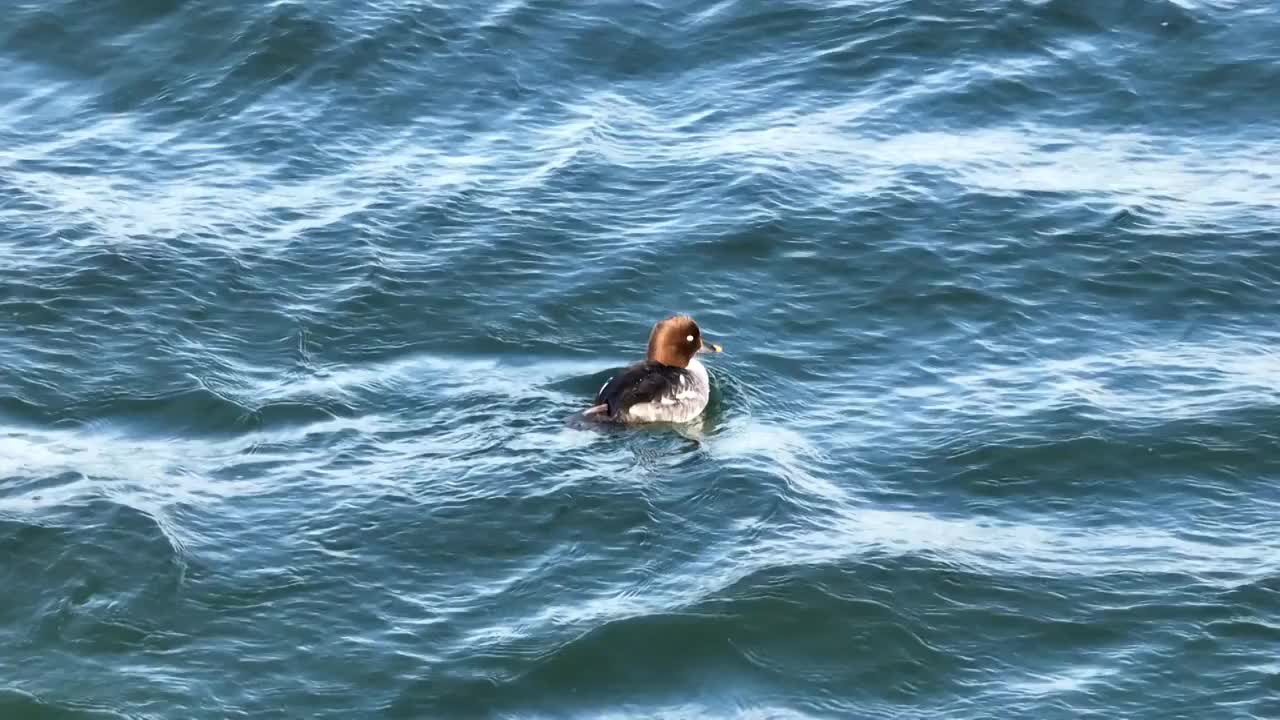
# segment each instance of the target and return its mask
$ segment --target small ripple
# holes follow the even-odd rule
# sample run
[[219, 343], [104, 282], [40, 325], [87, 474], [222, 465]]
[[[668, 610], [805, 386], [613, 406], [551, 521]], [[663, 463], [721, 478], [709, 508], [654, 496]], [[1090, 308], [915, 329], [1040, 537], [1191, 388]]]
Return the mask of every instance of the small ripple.
[[6, 717], [25, 718], [38, 718], [50, 720], [125, 720], [128, 716], [106, 707], [102, 707], [78, 702], [52, 700], [14, 688], [0, 689], [0, 713]]

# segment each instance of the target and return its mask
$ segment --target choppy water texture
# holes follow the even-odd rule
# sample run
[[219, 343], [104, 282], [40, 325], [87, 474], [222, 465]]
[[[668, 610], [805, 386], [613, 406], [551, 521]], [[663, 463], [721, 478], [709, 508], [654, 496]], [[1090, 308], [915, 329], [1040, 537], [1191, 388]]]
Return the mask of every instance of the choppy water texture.
[[[1280, 358], [1275, 351], [1280, 284], [1280, 12], [1269, 3], [1202, 0], [555, 2], [19, 0], [0, 25], [0, 718], [1273, 718], [1280, 715]], [[614, 369], [640, 356], [650, 324], [670, 311], [690, 311], [729, 352], [713, 360], [713, 401], [702, 427], [601, 433], [565, 425]]]

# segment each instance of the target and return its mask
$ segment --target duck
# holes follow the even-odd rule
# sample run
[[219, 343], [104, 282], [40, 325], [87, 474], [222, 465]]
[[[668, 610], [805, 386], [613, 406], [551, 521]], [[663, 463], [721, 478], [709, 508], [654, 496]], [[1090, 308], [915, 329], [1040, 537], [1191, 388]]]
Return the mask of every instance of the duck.
[[645, 359], [628, 366], [605, 382], [595, 397], [592, 406], [583, 411], [583, 416], [597, 421], [628, 424], [663, 422], [672, 423], [688, 423], [701, 415], [710, 400], [710, 379], [708, 371], [697, 356], [704, 353], [723, 353], [723, 346], [705, 341], [697, 324], [689, 315], [674, 315], [657, 322], [651, 330]]

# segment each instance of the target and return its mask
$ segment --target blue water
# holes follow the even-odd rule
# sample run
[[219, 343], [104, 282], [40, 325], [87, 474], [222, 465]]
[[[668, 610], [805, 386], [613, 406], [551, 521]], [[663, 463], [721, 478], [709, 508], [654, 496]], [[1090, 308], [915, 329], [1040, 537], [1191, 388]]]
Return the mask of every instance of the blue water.
[[[0, 718], [903, 718], [1280, 718], [1280, 221], [1280, 7], [1224, 0], [927, 0], [644, 3], [151, 0], [21, 1], [5, 6], [0, 41]], [[713, 400], [700, 425], [601, 432], [566, 422], [616, 369], [640, 357], [653, 322], [686, 311], [728, 352], [710, 360]]]

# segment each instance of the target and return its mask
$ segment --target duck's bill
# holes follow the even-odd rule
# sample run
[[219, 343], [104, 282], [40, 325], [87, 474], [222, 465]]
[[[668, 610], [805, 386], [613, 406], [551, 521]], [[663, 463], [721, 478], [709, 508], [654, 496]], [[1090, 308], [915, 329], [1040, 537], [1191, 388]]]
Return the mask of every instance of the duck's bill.
[[717, 344], [704, 341], [699, 349], [700, 352], [709, 353], [721, 353], [724, 351], [722, 346]]

